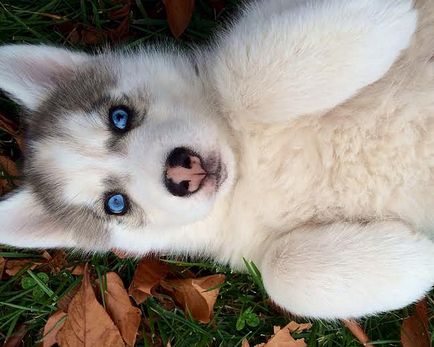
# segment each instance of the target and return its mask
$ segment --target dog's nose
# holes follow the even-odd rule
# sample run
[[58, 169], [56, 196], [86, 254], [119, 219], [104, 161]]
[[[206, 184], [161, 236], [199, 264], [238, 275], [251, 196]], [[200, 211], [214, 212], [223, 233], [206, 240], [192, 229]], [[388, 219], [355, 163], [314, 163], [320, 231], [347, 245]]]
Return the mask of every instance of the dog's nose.
[[202, 165], [200, 158], [191, 151], [182, 147], [177, 147], [169, 155], [166, 162], [165, 184], [169, 192], [173, 195], [183, 197], [197, 192], [200, 188], [202, 182], [207, 174]]

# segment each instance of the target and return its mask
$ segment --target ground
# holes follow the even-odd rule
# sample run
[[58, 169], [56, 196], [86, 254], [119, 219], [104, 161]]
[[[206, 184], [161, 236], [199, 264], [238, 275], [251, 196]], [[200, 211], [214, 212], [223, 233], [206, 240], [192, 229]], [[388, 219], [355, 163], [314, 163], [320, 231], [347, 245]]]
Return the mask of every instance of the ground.
[[[189, 8], [195, 0], [178, 0], [185, 11], [184, 15], [166, 13], [163, 2], [154, 0], [37, 0], [0, 0], [0, 43], [49, 43], [91, 51], [102, 46], [133, 46], [164, 40], [176, 41], [180, 46], [187, 47], [194, 43], [206, 43], [216, 28], [229, 18], [241, 1], [237, 0], [197, 0], [192, 18], [186, 30], [184, 26], [189, 20]], [[190, 259], [162, 259], [170, 265], [171, 276], [178, 278], [200, 277], [216, 273], [226, 274], [226, 279], [220, 290], [212, 320], [206, 324], [200, 323], [181, 309], [169, 295], [165, 295], [165, 299], [151, 297], [139, 306], [142, 316], [136, 346], [166, 346], [170, 340], [172, 346], [240, 346], [244, 338], [248, 339], [251, 345], [266, 341], [273, 332], [273, 325], [283, 326], [292, 319], [302, 322], [307, 320], [292, 317], [271, 304], [261, 286], [260, 277], [253, 271], [244, 275], [233, 273], [226, 267]], [[66, 309], [65, 304], [76, 292], [83, 278], [72, 274], [74, 266], [88, 262], [91, 275], [94, 279], [103, 279], [108, 272], [118, 272], [126, 287], [131, 283], [138, 260], [120, 258], [113, 254], [90, 257], [71, 253], [64, 260], [62, 254], [50, 252], [52, 257], [58, 257], [57, 264], [44, 253], [0, 248], [0, 344], [15, 333], [16, 340], [9, 338], [9, 346], [34, 346], [42, 340], [42, 330], [48, 317], [58, 309]], [[19, 171], [23, 158], [20, 148], [21, 134], [15, 131], [19, 123], [18, 108], [3, 95], [0, 95], [0, 192], [4, 192], [19, 184]], [[410, 307], [402, 310], [361, 320], [360, 324], [369, 337], [373, 346], [399, 346], [402, 321], [411, 315], [414, 308]], [[339, 322], [314, 321], [311, 329], [296, 335], [297, 338], [305, 338], [308, 346], [360, 346], [358, 340]], [[433, 292], [427, 299], [429, 309], [434, 307]], [[430, 315], [430, 331], [434, 331], [434, 321]], [[166, 7], [174, 2], [166, 0]], [[105, 290], [101, 285], [96, 292]], [[432, 332], [429, 340], [434, 341]]]

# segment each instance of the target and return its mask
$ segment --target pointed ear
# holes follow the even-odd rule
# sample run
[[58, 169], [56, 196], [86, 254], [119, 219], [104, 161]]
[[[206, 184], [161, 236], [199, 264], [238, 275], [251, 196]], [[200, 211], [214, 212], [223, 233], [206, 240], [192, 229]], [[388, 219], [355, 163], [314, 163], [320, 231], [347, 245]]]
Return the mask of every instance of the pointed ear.
[[53, 89], [59, 81], [65, 78], [74, 71], [75, 67], [89, 59], [89, 56], [83, 53], [77, 53], [64, 49], [41, 45], [5, 45], [0, 48], [0, 88], [10, 95], [16, 101], [23, 106], [33, 111], [49, 91]]
[[33, 195], [27, 188], [22, 188], [11, 195], [0, 201], [0, 244], [23, 248], [49, 248], [74, 247], [74, 243], [70, 235], [67, 231], [56, 225]]

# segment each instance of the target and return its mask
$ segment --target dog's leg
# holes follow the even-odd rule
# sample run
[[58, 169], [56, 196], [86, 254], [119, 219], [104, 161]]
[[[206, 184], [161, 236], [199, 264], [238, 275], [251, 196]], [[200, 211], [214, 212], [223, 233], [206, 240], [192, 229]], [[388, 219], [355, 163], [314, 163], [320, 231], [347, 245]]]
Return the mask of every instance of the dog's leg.
[[408, 45], [416, 28], [417, 15], [410, 0], [264, 0], [248, 5], [235, 25], [222, 35], [208, 64], [212, 70], [212, 77], [225, 112], [231, 115], [261, 122], [286, 121], [303, 115], [322, 114], [353, 96], [362, 88], [381, 78]]
[[261, 264], [261, 269], [265, 286], [272, 299], [278, 304], [296, 314], [320, 318], [341, 318], [356, 317], [399, 308], [409, 304], [423, 296], [434, 283], [434, 243], [423, 236], [414, 232], [404, 224], [392, 221], [364, 225], [358, 224], [337, 223], [324, 226], [308, 226], [298, 229], [275, 241], [268, 250]]

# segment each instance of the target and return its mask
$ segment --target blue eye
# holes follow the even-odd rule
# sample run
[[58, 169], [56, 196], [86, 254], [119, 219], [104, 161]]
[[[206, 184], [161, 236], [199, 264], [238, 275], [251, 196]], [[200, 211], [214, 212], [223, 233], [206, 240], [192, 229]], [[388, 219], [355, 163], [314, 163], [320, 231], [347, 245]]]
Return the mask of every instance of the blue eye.
[[118, 107], [113, 107], [109, 112], [110, 121], [114, 127], [118, 130], [122, 131], [126, 131], [129, 125], [130, 115], [130, 110], [123, 106], [116, 106]]
[[124, 195], [117, 193], [110, 195], [106, 198], [105, 205], [106, 213], [111, 214], [121, 215], [125, 213], [127, 209], [127, 205], [126, 198]]

